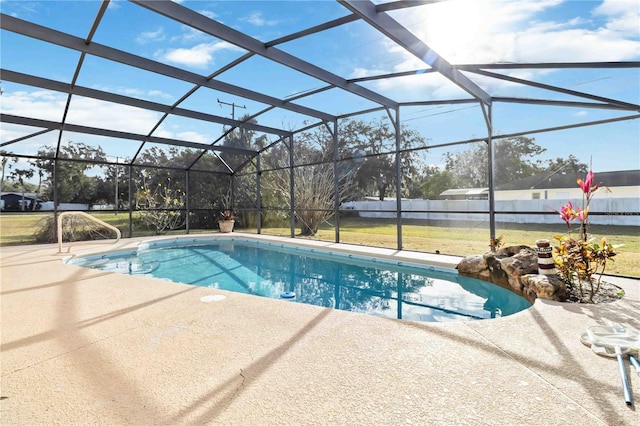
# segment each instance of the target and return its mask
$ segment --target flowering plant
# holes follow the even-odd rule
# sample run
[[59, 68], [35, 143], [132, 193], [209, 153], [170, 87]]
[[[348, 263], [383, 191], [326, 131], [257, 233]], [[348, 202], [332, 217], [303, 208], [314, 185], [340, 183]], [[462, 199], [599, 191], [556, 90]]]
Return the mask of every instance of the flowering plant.
[[221, 216], [222, 220], [226, 221], [235, 220], [235, 216], [232, 210], [228, 209], [226, 209], [221, 212]]
[[157, 235], [167, 230], [172, 230], [181, 228], [185, 224], [186, 218], [184, 210], [186, 203], [186, 193], [182, 189], [174, 188], [170, 178], [168, 176], [165, 182], [159, 183], [155, 186], [148, 186], [144, 180], [143, 185], [137, 190], [135, 198], [135, 206], [140, 212], [140, 220], [147, 226], [155, 230]]
[[[562, 220], [566, 223], [568, 231], [566, 235], [554, 236], [554, 239], [558, 240], [559, 244], [555, 249], [556, 253], [555, 262], [558, 275], [567, 285], [572, 286], [577, 282], [579, 293], [583, 297], [583, 283], [588, 284], [588, 301], [593, 302], [594, 295], [598, 293], [601, 283], [601, 277], [606, 268], [607, 261], [616, 255], [615, 249], [621, 246], [612, 246], [604, 237], [598, 244], [588, 233], [588, 225], [589, 205], [596, 191], [602, 188], [609, 190], [600, 183], [594, 184], [594, 173], [590, 170], [585, 179], [577, 179], [577, 183], [582, 190], [582, 206], [575, 208], [570, 201], [558, 211]], [[577, 240], [571, 236], [571, 223], [577, 219], [579, 223], [579, 236]], [[595, 283], [591, 276], [596, 273], [600, 274]]]

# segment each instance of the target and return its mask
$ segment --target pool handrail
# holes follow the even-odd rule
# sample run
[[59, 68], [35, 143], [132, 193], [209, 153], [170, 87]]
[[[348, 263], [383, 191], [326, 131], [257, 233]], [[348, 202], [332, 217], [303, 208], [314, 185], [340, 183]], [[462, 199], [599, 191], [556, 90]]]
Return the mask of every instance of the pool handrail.
[[112, 242], [111, 240], [101, 240], [79, 241], [73, 241], [69, 243], [66, 253], [69, 253], [72, 245], [87, 244], [99, 244], [108, 243], [106, 244], [117, 243], [121, 238], [121, 231], [117, 228], [87, 213], [79, 211], [71, 211], [67, 212], [64, 212], [58, 215], [57, 226], [58, 250], [58, 254], [62, 253], [62, 240], [63, 236], [62, 231], [62, 219], [64, 216], [79, 215], [84, 217], [104, 226], [105, 227], [112, 230], [116, 233], [116, 240]]

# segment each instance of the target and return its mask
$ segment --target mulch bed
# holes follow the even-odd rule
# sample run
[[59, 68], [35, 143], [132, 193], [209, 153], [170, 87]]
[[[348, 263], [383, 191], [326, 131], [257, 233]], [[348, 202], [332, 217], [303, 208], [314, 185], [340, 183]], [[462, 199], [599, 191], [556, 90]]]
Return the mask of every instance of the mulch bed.
[[[576, 303], [607, 303], [619, 300], [624, 296], [624, 290], [618, 286], [608, 282], [603, 279], [600, 284], [600, 287], [598, 291], [593, 297], [593, 302], [590, 301], [589, 296], [591, 286], [587, 284], [582, 284], [582, 296], [581, 298], [579, 286], [575, 285], [567, 285], [567, 302]], [[594, 289], [596, 285], [594, 282]]]

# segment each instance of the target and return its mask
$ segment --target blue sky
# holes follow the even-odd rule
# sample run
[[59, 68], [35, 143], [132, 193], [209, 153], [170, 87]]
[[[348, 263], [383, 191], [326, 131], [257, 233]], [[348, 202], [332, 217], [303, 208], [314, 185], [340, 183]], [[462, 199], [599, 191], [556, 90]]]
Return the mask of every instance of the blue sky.
[[[627, 61], [640, 61], [640, 4], [637, 0], [577, 1], [549, 0], [516, 1], [454, 0], [388, 13], [451, 63]], [[206, 76], [246, 52], [230, 44], [171, 21], [134, 4], [112, 0], [93, 41]], [[277, 47], [342, 77], [349, 78], [426, 68], [423, 61], [400, 50], [394, 43], [359, 21]], [[265, 42], [349, 13], [335, 1], [272, 2], [268, 1], [179, 1], [184, 6]], [[640, 169], [640, 119], [594, 127], [532, 135], [551, 158], [573, 154], [585, 162], [593, 161], [594, 171]], [[77, 85], [113, 92], [170, 105], [194, 86], [94, 57], [86, 57]], [[615, 70], [590, 69], [561, 71], [539, 70], [496, 71], [510, 75], [637, 104], [640, 103], [640, 69]], [[4, 31], [0, 33], [2, 68], [70, 83], [80, 54]], [[486, 135], [480, 107], [465, 105], [402, 108], [401, 115], [407, 125], [422, 133], [433, 145]], [[94, 1], [1, 1], [2, 13], [85, 38], [101, 3]], [[494, 111], [494, 132], [505, 133], [618, 117], [632, 114], [592, 109], [495, 104]], [[321, 87], [326, 84], [256, 56], [229, 72], [219, 75], [218, 80], [283, 98]], [[70, 104], [68, 122], [147, 134], [159, 120], [161, 114], [75, 96]], [[360, 84], [401, 102], [468, 97], [459, 88], [434, 72], [387, 81], [364, 82]], [[2, 81], [1, 112], [49, 120], [60, 120], [67, 97], [63, 94]], [[259, 112], [265, 105], [224, 93], [201, 89], [180, 106], [228, 117], [232, 110], [216, 100], [245, 106], [236, 110], [236, 115]], [[154, 135], [208, 144], [219, 135], [222, 126], [176, 117], [164, 121]], [[370, 108], [373, 103], [335, 89], [296, 103], [337, 114]], [[478, 84], [493, 95], [582, 101], [570, 96], [471, 75]], [[104, 138], [65, 133], [62, 138], [101, 146], [111, 158], [132, 156], [138, 144]], [[257, 118], [265, 126], [299, 128], [307, 118], [287, 111], [277, 110]], [[58, 137], [48, 134], [5, 147], [24, 154], [33, 154], [42, 144], [50, 145]], [[3, 123], [0, 134], [3, 142], [32, 133], [37, 129]]]

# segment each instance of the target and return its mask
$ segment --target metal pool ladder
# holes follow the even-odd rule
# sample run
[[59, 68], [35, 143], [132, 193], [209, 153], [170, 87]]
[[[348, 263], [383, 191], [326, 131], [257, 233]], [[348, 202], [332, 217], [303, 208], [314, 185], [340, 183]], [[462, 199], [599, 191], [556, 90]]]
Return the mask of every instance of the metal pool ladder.
[[109, 240], [107, 241], [102, 240], [78, 241], [70, 242], [66, 252], [69, 253], [72, 245], [87, 244], [98, 244], [105, 243], [109, 244], [111, 243], [116, 244], [121, 238], [121, 231], [117, 228], [91, 215], [84, 212], [74, 211], [69, 212], [64, 212], [59, 214], [57, 222], [58, 251], [58, 254], [62, 253], [62, 220], [64, 216], [77, 215], [82, 216], [104, 226], [105, 227], [112, 230], [116, 233], [116, 240], [114, 241]]

